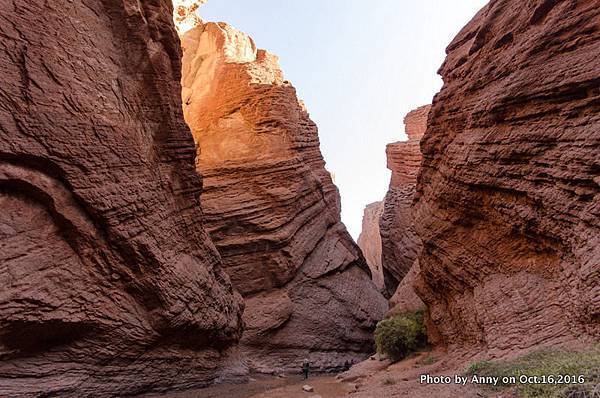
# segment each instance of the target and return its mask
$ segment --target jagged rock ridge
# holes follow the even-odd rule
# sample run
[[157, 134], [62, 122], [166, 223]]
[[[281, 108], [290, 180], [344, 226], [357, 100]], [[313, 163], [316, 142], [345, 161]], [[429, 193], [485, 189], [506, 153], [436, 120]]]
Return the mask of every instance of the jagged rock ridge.
[[384, 284], [383, 271], [381, 261], [381, 237], [379, 227], [379, 220], [383, 211], [383, 202], [380, 201], [369, 204], [365, 208], [362, 221], [362, 229], [357, 241], [358, 246], [361, 248], [371, 272], [372, 280], [380, 291], [384, 292]]
[[447, 58], [440, 70], [445, 84], [434, 100], [427, 131], [421, 142], [424, 159], [416, 196], [417, 231], [425, 244], [419, 259], [421, 270], [416, 286], [444, 343], [452, 349], [484, 349], [493, 355], [540, 345], [561, 343], [575, 339], [600, 338], [600, 101], [598, 60], [600, 56], [600, 4], [596, 1], [490, 1], [447, 47]]
[[237, 289], [244, 295], [247, 304], [245, 318], [248, 328], [241, 343], [253, 369], [267, 372], [284, 369], [297, 369], [304, 356], [322, 371], [343, 365], [344, 361], [361, 357], [372, 349], [372, 330], [387, 308], [387, 304], [370, 279], [364, 258], [340, 221], [340, 198], [320, 154], [317, 128], [296, 96], [295, 90], [283, 77], [275, 56], [257, 48], [250, 37], [224, 23], [207, 23], [191, 30], [183, 36], [183, 92], [184, 114], [199, 147], [197, 167], [204, 177], [203, 206], [208, 230], [222, 256], [227, 271]]
[[147, 391], [201, 386], [226, 376], [227, 348], [240, 338], [242, 301], [221, 268], [219, 255], [203, 228], [199, 199], [202, 184], [194, 169], [195, 146], [182, 116], [180, 94], [180, 46], [173, 26], [171, 1], [140, 2], [136, 0], [69, 2], [51, 0], [1, 3], [0, 100], [0, 371], [0, 396], [123, 396]]
[[399, 284], [410, 269], [416, 259], [421, 247], [421, 242], [416, 233], [413, 225], [414, 221], [411, 206], [415, 191], [417, 176], [420, 169], [422, 156], [420, 151], [419, 142], [426, 128], [430, 105], [425, 105], [410, 112], [404, 117], [405, 129], [408, 140], [388, 144], [386, 148], [387, 166], [392, 172], [389, 188], [384, 201], [383, 211], [380, 221], [380, 228], [382, 247], [382, 262], [385, 284], [388, 295], [393, 295]]

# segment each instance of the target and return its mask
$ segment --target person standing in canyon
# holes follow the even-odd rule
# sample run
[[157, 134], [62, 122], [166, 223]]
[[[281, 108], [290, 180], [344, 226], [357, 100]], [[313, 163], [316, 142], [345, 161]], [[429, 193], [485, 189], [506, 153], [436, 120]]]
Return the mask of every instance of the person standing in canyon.
[[302, 371], [304, 376], [304, 380], [308, 379], [309, 372], [310, 366], [308, 359], [304, 359], [302, 366]]
[[350, 370], [351, 366], [351, 362], [347, 360], [346, 360], [344, 364], [344, 371], [346, 371]]

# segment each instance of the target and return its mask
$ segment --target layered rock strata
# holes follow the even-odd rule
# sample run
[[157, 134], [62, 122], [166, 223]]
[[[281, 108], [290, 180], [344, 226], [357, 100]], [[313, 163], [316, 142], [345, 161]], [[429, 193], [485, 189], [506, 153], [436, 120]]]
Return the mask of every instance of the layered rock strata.
[[362, 221], [362, 229], [357, 241], [358, 246], [361, 248], [371, 272], [372, 280], [380, 291], [384, 292], [384, 286], [383, 271], [381, 261], [381, 238], [379, 226], [379, 222], [383, 209], [383, 202], [380, 201], [369, 204], [365, 208]]
[[434, 100], [427, 131], [421, 142], [424, 159], [416, 196], [417, 231], [425, 244], [419, 259], [421, 270], [416, 286], [444, 343], [452, 349], [475, 348], [499, 355], [513, 350], [586, 338], [600, 339], [600, 194], [600, 68], [600, 4], [596, 1], [490, 1], [448, 46], [446, 60], [440, 70], [445, 85]]
[[0, 306], [0, 396], [122, 396], [150, 391], [201, 386], [228, 376], [227, 348], [240, 338], [242, 301], [221, 268], [220, 257], [203, 228], [199, 199], [202, 184], [194, 168], [195, 146], [182, 116], [180, 93], [180, 46], [173, 26], [171, 1], [74, 1], [35, 0], [1, 3], [0, 46]]
[[392, 172], [389, 188], [384, 201], [383, 211], [380, 220], [380, 228], [382, 247], [382, 263], [384, 275], [385, 287], [388, 295], [393, 295], [400, 282], [409, 271], [421, 248], [421, 242], [414, 229], [413, 213], [411, 207], [415, 191], [417, 177], [420, 167], [422, 158], [419, 145], [420, 140], [426, 129], [430, 105], [425, 105], [410, 112], [404, 117], [405, 130], [408, 140], [388, 144], [386, 148], [387, 166]]
[[207, 228], [219, 251], [233, 283], [246, 299], [245, 319], [248, 327], [243, 339], [243, 347], [252, 368], [259, 371], [297, 370], [303, 358], [308, 358], [315, 369], [326, 370], [342, 365], [346, 361], [360, 358], [372, 349], [372, 329], [385, 312], [387, 304], [371, 280], [364, 258], [340, 221], [340, 198], [320, 154], [317, 128], [296, 96], [294, 88], [284, 79], [275, 56], [257, 48], [250, 37], [224, 23], [208, 23], [196, 27], [183, 36], [183, 92], [184, 114], [198, 145], [197, 169], [204, 175], [203, 205]]

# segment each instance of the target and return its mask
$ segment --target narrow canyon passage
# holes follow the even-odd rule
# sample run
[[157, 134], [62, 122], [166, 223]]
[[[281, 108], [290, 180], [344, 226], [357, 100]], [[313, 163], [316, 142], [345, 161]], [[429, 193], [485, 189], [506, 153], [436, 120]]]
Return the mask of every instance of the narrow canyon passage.
[[202, 203], [206, 227], [224, 262], [224, 267], [236, 289], [244, 296], [246, 305], [244, 316], [246, 327], [241, 343], [243, 355], [249, 362], [251, 371], [272, 372], [296, 371], [305, 358], [318, 371], [342, 369], [345, 363], [360, 361], [373, 352], [372, 331], [387, 309], [387, 303], [371, 280], [364, 257], [340, 221], [340, 198], [320, 152], [317, 129], [290, 83], [286, 81], [274, 55], [257, 48], [251, 38], [226, 23], [209, 23], [197, 25], [182, 36], [182, 97], [185, 120], [190, 127], [198, 148], [196, 166], [203, 179]]
[[[325, 164], [317, 127], [281, 69], [276, 56], [257, 47], [252, 37], [224, 22], [205, 22], [197, 12], [202, 1], [186, 0], [182, 10], [170, 0], [17, 0], [0, 2], [0, 397], [197, 397], [262, 398], [287, 397], [558, 397], [589, 396], [600, 388], [600, 65], [600, 0], [492, 0], [480, 9], [449, 43], [439, 72], [444, 84], [429, 103], [402, 115], [407, 139], [380, 148], [391, 174], [387, 192], [366, 208], [358, 245], [341, 221], [341, 196]], [[576, 375], [569, 383], [521, 382], [496, 386], [422, 381], [426, 375], [460, 377], [480, 373], [492, 377]], [[379, 42], [367, 44], [374, 64], [381, 62]], [[368, 18], [351, 18], [353, 30], [364, 34]], [[318, 26], [306, 19], [306, 30]]]

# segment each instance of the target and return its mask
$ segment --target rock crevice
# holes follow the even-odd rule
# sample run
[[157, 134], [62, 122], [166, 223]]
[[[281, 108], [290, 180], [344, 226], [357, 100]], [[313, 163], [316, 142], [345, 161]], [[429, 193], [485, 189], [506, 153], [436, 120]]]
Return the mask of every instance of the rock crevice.
[[372, 280], [380, 291], [385, 292], [384, 285], [384, 280], [382, 262], [382, 244], [379, 223], [383, 210], [383, 202], [379, 201], [370, 204], [365, 207], [362, 223], [362, 229], [357, 242], [364, 255], [371, 272]]
[[383, 210], [380, 220], [380, 228], [382, 247], [382, 264], [386, 291], [390, 297], [394, 294], [399, 284], [410, 269], [417, 257], [421, 249], [421, 241], [415, 232], [413, 213], [411, 206], [416, 188], [417, 176], [420, 170], [422, 157], [419, 142], [426, 129], [430, 105], [425, 105], [408, 113], [404, 119], [406, 133], [408, 140], [388, 144], [386, 148], [387, 166], [392, 172], [389, 189], [384, 200]]

